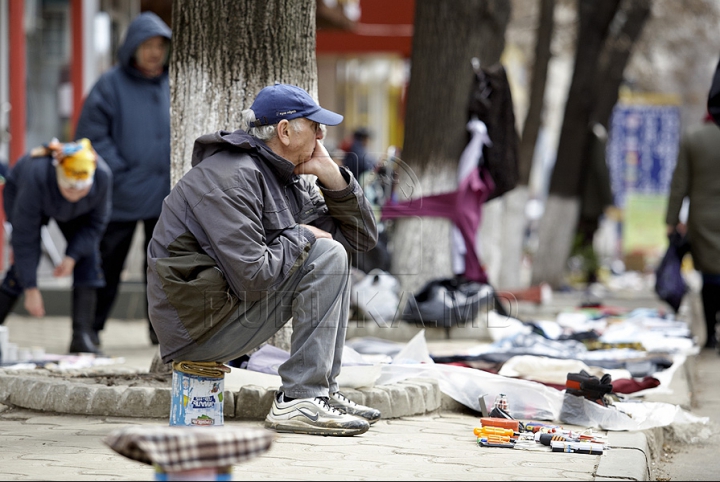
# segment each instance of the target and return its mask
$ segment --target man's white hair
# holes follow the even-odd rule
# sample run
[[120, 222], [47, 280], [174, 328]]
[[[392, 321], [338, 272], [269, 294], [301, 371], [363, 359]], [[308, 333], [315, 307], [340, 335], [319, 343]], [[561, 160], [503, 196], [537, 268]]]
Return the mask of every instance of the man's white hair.
[[[277, 124], [260, 126], [259, 127], [253, 126], [256, 119], [255, 112], [251, 109], [246, 109], [241, 112], [241, 128], [247, 132], [250, 135], [263, 141], [267, 141], [273, 138], [276, 134], [277, 128]], [[294, 131], [298, 132], [300, 129], [299, 121], [300, 117], [289, 121], [289, 123], [292, 127]]]

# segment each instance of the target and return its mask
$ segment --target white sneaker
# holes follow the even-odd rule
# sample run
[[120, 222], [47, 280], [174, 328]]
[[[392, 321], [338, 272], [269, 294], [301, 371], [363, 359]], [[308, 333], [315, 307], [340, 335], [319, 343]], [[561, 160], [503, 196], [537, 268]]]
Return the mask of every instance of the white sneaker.
[[362, 418], [347, 414], [332, 407], [329, 402], [327, 397], [320, 397], [296, 399], [288, 402], [284, 401], [282, 392], [277, 391], [270, 411], [265, 420], [265, 427], [276, 430], [278, 432], [317, 435], [350, 436], [365, 433], [369, 428], [369, 422]]
[[329, 402], [331, 406], [345, 413], [363, 418], [372, 424], [381, 418], [381, 413], [379, 410], [366, 406], [358, 404], [349, 399], [339, 391], [330, 395]]

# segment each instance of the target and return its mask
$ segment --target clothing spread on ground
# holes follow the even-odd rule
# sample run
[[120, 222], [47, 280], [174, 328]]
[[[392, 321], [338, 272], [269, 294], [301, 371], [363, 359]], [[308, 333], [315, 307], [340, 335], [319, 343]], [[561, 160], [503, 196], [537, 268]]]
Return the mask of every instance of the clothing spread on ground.
[[[672, 404], [642, 401], [645, 394], [666, 392], [675, 371], [684, 364], [686, 357], [697, 352], [688, 327], [672, 315], [649, 309], [625, 310], [601, 306], [593, 309], [578, 309], [560, 313], [555, 320], [524, 322], [489, 312], [486, 324], [491, 343], [481, 343], [460, 353], [433, 356], [428, 350], [423, 329], [407, 345], [370, 337], [349, 339], [346, 344], [349, 360], [343, 360], [344, 366], [353, 364], [357, 372], [382, 367], [374, 385], [385, 385], [416, 377], [436, 379], [444, 393], [470, 408], [480, 411], [479, 399], [487, 396], [489, 404], [497, 393], [505, 393], [509, 400], [509, 411], [515, 419], [551, 420], [607, 430], [642, 430], [677, 423], [702, 423], [703, 419], [695, 416]], [[262, 355], [259, 351], [252, 363], [256, 370], [262, 370]], [[365, 366], [358, 362], [365, 356], [376, 362]]]

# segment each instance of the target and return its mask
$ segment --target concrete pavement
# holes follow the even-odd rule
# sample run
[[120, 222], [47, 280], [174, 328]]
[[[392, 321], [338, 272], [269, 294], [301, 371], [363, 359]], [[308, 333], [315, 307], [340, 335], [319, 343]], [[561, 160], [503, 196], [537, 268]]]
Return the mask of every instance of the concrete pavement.
[[[478, 424], [477, 417], [451, 412], [438, 412], [429, 415], [379, 421], [362, 436], [342, 438], [278, 434], [272, 447], [266, 454], [246, 463], [234, 466], [234, 480], [465, 480], [648, 480], [646, 454], [637, 450], [640, 441], [628, 434], [611, 434], [608, 440], [615, 447], [601, 456], [477, 447], [471, 430]], [[0, 479], [8, 480], [153, 480], [154, 474], [152, 467], [121, 457], [100, 441], [111, 431], [128, 426], [166, 424], [167, 420], [57, 414], [14, 409], [0, 413], [0, 436], [3, 447], [0, 453]], [[226, 420], [226, 426], [260, 428], [261, 422]]]
[[[397, 386], [352, 391], [357, 400], [379, 406], [386, 416], [364, 435], [350, 438], [316, 437], [279, 433], [270, 451], [261, 457], [234, 467], [234, 478], [312, 480], [325, 476], [340, 480], [530, 480], [653, 480], [653, 462], [662, 451], [665, 429], [636, 432], [607, 432], [609, 449], [602, 455], [571, 454], [478, 447], [471, 430], [479, 424], [478, 416], [442, 394], [434, 380], [411, 380]], [[90, 372], [146, 372], [156, 348], [149, 343], [145, 321], [111, 319], [102, 337], [105, 354], [124, 359], [122, 364], [77, 371], [78, 380], [50, 379], [41, 374], [0, 371], [0, 401], [8, 404], [0, 416], [0, 478], [7, 480], [153, 480], [153, 469], [120, 456], [101, 443], [102, 438], [115, 429], [133, 425], [168, 424], [169, 388], [142, 386], [131, 387], [105, 386], [80, 380]], [[226, 379], [226, 409], [225, 426], [259, 427], [267, 410], [268, 396], [280, 381], [272, 376], [235, 369]], [[70, 337], [70, 318], [56, 317], [37, 320], [14, 315], [7, 319], [11, 340], [21, 346], [43, 346], [48, 353], [66, 353]], [[451, 334], [451, 340], [444, 340], [442, 333], [429, 332], [427, 338], [430, 351], [479, 343], [469, 332]], [[679, 369], [673, 381], [673, 395], [663, 400], [689, 408], [691, 389], [686, 369]], [[561, 297], [555, 299], [559, 307], [565, 300]], [[350, 331], [362, 336], [362, 328]], [[552, 310], [552, 305], [534, 309]]]

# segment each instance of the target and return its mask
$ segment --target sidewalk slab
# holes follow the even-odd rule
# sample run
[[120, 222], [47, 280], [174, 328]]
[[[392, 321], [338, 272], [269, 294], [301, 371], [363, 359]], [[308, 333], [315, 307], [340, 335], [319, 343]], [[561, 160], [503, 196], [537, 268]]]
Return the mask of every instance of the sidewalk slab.
[[608, 432], [607, 443], [611, 448], [602, 454], [596, 472], [595, 480], [621, 480], [642, 481], [651, 480], [650, 466], [652, 462], [651, 455], [645, 432]]

